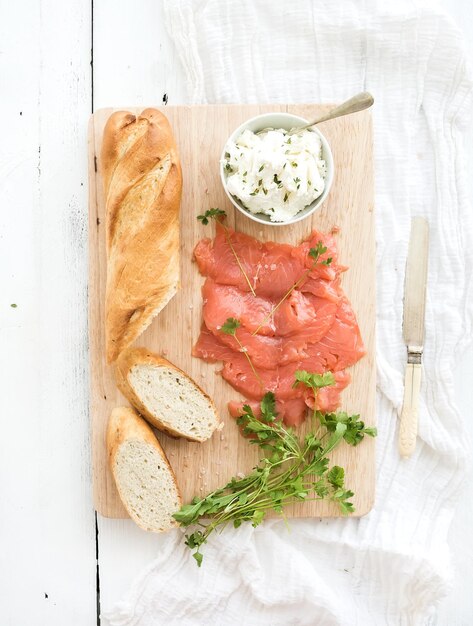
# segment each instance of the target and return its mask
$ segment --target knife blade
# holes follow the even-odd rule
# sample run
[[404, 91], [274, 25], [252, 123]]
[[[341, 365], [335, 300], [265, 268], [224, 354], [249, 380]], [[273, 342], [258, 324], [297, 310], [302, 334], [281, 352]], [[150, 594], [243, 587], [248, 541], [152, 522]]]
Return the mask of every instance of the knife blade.
[[422, 356], [424, 344], [425, 326], [425, 311], [428, 265], [429, 225], [426, 219], [421, 217], [414, 217], [411, 221], [411, 228], [405, 277], [403, 327], [403, 335], [407, 350], [407, 361], [405, 375], [404, 400], [400, 418], [399, 449], [401, 456], [407, 457], [411, 455], [415, 449], [417, 433], [418, 417], [418, 408], [421, 379]]
[[406, 268], [404, 297], [403, 336], [409, 352], [417, 353], [419, 348], [422, 355], [424, 338], [425, 306], [428, 264], [429, 226], [427, 220], [421, 217], [413, 217], [411, 223], [411, 230]]

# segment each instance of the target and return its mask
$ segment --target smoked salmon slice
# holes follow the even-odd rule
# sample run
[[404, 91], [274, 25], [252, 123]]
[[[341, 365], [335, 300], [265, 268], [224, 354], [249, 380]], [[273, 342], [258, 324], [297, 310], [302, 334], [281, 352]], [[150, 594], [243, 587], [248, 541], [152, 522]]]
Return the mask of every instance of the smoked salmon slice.
[[309, 239], [298, 246], [269, 242], [263, 243], [254, 238], [221, 225], [217, 222], [215, 240], [204, 239], [197, 243], [194, 252], [194, 256], [202, 275], [210, 277], [217, 283], [235, 286], [247, 293], [250, 289], [234, 254], [236, 254], [253, 288], [258, 296], [280, 299], [301, 277], [312, 265], [309, 250], [320, 242], [327, 248], [327, 252], [321, 257], [321, 261], [332, 258], [330, 266], [319, 264], [310, 273], [307, 278], [318, 278], [331, 282], [346, 268], [337, 265], [337, 252], [333, 236], [314, 231]]
[[[350, 376], [345, 370], [363, 357], [365, 351], [355, 314], [341, 287], [341, 275], [347, 268], [339, 264], [334, 235], [314, 231], [308, 239], [297, 246], [261, 241], [217, 223], [215, 239], [201, 239], [193, 252], [200, 271], [206, 278], [202, 288], [203, 304], [203, 325], [192, 355], [210, 362], [223, 362], [221, 375], [237, 391], [243, 395], [258, 415], [258, 403], [267, 391], [275, 392], [277, 413], [287, 424], [296, 425], [303, 421], [310, 406], [329, 413], [340, 406], [340, 394], [350, 382]], [[335, 384], [321, 389], [316, 394], [301, 385], [294, 387], [295, 373], [298, 369], [321, 374], [328, 371], [334, 372]], [[221, 330], [229, 318], [239, 321], [232, 335]], [[244, 402], [229, 402], [230, 415], [241, 414]], [[315, 262], [309, 252], [319, 244], [327, 248]]]

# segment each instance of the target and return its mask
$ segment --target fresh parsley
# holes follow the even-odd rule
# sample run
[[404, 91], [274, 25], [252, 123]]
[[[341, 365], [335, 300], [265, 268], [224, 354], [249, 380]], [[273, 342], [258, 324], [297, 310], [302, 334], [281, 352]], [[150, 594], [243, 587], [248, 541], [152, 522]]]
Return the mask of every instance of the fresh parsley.
[[329, 432], [333, 432], [336, 430], [337, 424], [342, 423], [347, 427], [343, 437], [348, 444], [353, 445], [357, 445], [364, 437], [366, 435], [373, 437], [377, 436], [377, 429], [374, 427], [365, 427], [364, 422], [360, 420], [360, 415], [350, 415], [345, 412], [329, 413], [327, 414], [317, 411], [316, 416], [320, 422]]
[[234, 336], [236, 335], [236, 331], [238, 327], [240, 327], [241, 324], [239, 320], [234, 318], [227, 318], [226, 322], [224, 323], [220, 329], [223, 333]]
[[315, 391], [320, 388], [331, 386], [335, 384], [335, 380], [334, 376], [332, 372], [326, 372], [322, 374], [310, 373], [304, 370], [299, 370], [295, 372], [295, 382], [293, 383], [293, 387], [297, 387], [301, 383], [308, 387], [312, 388]]
[[208, 225], [209, 219], [220, 220], [226, 217], [226, 212], [218, 208], [212, 208], [207, 210], [204, 214], [197, 216], [197, 219], [202, 222], [203, 225]]
[[[366, 429], [356, 416], [351, 416], [350, 420], [331, 418], [320, 419], [321, 432], [310, 432], [301, 439], [295, 430], [277, 419], [275, 397], [272, 392], [267, 392], [261, 402], [261, 418], [257, 418], [249, 405], [244, 405], [242, 413], [237, 422], [251, 445], [256, 445], [264, 452], [259, 462], [247, 476], [240, 478], [232, 478], [229, 483], [202, 498], [197, 497], [174, 514], [174, 518], [184, 527], [197, 526], [196, 530], [186, 536], [185, 544], [190, 548], [199, 567], [203, 559], [201, 549], [213, 531], [230, 523], [236, 528], [244, 522], [249, 522], [255, 527], [261, 523], [270, 510], [282, 514], [285, 506], [296, 501], [327, 500], [338, 505], [343, 514], [348, 515], [354, 511], [352, 500], [354, 493], [345, 487], [345, 473], [342, 467], [330, 465], [328, 454], [344, 440], [351, 445], [357, 445], [365, 435], [375, 436], [375, 429]], [[319, 389], [328, 384], [333, 384], [333, 376], [314, 374], [300, 371], [296, 375], [296, 383]], [[350, 429], [357, 431], [357, 437], [346, 437]], [[235, 319], [228, 327], [233, 328]], [[316, 411], [317, 416], [323, 415]]]
[[323, 245], [322, 241], [319, 241], [314, 248], [310, 248], [309, 252], [309, 256], [316, 262], [318, 261], [320, 256], [321, 256], [327, 252], [327, 248]]
[[[314, 404], [313, 418], [317, 421], [329, 432], [336, 432], [338, 424], [343, 424], [346, 428], [343, 437], [346, 442], [351, 445], [357, 445], [367, 435], [373, 437], [377, 436], [377, 429], [373, 427], [365, 427], [364, 422], [360, 420], [360, 415], [350, 415], [345, 412], [339, 412], [325, 413], [318, 411]], [[336, 381], [332, 372], [326, 372], [322, 374], [314, 373], [310, 373], [304, 370], [299, 370], [295, 372], [295, 381], [292, 387], [296, 387], [301, 384], [313, 390], [314, 398], [317, 396], [318, 390], [324, 387], [335, 385]]]

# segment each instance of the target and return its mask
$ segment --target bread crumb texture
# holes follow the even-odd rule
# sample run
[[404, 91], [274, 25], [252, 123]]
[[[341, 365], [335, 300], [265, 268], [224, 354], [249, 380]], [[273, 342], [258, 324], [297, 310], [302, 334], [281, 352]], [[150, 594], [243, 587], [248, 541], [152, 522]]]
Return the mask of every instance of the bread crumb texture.
[[177, 371], [171, 368], [147, 364], [136, 364], [131, 368], [128, 378], [128, 382], [147, 410], [162, 421], [164, 425], [181, 432], [185, 436], [202, 441], [208, 439], [219, 424], [215, 409], [209, 398], [189, 379]]
[[122, 499], [127, 505], [128, 512], [140, 526], [150, 531], [162, 532], [178, 525], [172, 516], [180, 507], [180, 497], [169, 466], [153, 445], [138, 439], [128, 439], [120, 445], [115, 458], [115, 479], [120, 488]]

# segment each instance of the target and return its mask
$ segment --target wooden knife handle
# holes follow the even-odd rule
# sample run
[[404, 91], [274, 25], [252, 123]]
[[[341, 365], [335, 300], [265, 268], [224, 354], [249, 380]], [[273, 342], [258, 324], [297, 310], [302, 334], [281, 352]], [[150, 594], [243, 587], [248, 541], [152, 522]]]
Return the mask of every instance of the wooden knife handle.
[[418, 410], [421, 380], [422, 365], [418, 364], [407, 363], [405, 373], [405, 381], [403, 405], [400, 418], [399, 443], [399, 452], [402, 457], [408, 457], [415, 451], [418, 425]]

